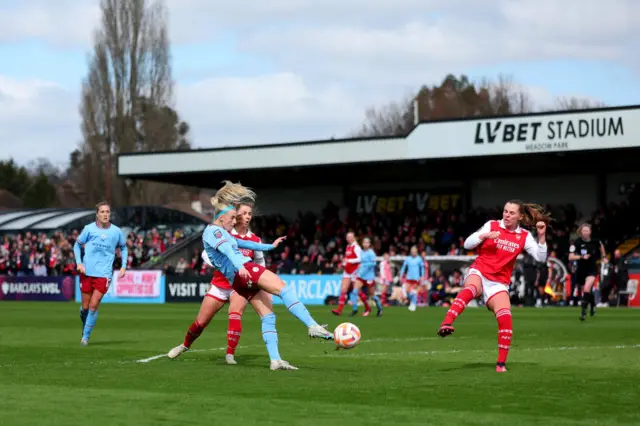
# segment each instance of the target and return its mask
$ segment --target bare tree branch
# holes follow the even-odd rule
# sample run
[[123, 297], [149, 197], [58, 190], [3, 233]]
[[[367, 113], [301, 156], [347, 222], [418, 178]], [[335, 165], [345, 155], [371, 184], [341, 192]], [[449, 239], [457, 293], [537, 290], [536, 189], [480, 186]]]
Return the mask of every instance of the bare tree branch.
[[80, 109], [82, 120], [83, 143], [77, 163], [85, 171], [76, 174], [81, 181], [89, 201], [93, 202], [104, 197], [107, 175], [111, 185], [113, 202], [117, 204], [129, 204], [144, 199], [151, 202], [169, 192], [168, 187], [145, 183], [127, 184], [123, 180], [115, 178], [114, 155], [123, 152], [189, 149], [188, 135], [189, 125], [181, 121], [173, 106], [173, 86], [170, 49], [167, 24], [167, 10], [162, 0], [102, 0], [100, 4], [102, 15], [101, 26], [95, 31], [93, 51], [89, 61], [89, 71], [82, 85], [82, 99]]

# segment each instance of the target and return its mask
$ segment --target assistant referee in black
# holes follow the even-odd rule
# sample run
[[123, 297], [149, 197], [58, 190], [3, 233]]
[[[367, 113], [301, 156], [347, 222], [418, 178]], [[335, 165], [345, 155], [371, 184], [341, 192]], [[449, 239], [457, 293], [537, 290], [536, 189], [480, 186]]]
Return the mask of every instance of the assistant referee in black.
[[569, 261], [577, 261], [577, 265], [575, 273], [575, 283], [582, 291], [582, 299], [580, 320], [585, 321], [587, 309], [590, 304], [590, 316], [595, 315], [595, 299], [592, 290], [597, 274], [597, 263], [598, 257], [603, 262], [607, 262], [606, 254], [604, 246], [600, 240], [592, 238], [592, 229], [590, 224], [586, 223], [580, 226], [577, 232], [579, 236], [570, 247], [569, 256]]

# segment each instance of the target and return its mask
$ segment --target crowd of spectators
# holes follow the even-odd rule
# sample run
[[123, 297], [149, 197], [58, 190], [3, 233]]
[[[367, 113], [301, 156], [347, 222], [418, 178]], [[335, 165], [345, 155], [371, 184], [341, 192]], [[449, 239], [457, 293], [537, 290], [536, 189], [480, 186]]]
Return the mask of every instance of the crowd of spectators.
[[[0, 237], [0, 275], [37, 276], [47, 276], [68, 274], [72, 276], [76, 274], [75, 258], [73, 248], [75, 242], [79, 235], [79, 231], [75, 230], [66, 234], [60, 231], [50, 234], [25, 232], [27, 233], [9, 234]], [[174, 231], [162, 231], [154, 228], [149, 231], [128, 232], [127, 241], [128, 251], [127, 268], [136, 268], [148, 261], [156, 259], [170, 247], [178, 242], [185, 236], [181, 228]], [[119, 248], [116, 253], [116, 260], [114, 264], [114, 269], [119, 269], [122, 264]]]
[[[342, 274], [346, 232], [354, 231], [359, 241], [366, 236], [371, 237], [375, 253], [386, 256], [407, 255], [412, 246], [416, 246], [423, 257], [429, 255], [471, 255], [463, 247], [464, 239], [490, 218], [501, 218], [502, 207], [490, 209], [477, 208], [463, 214], [458, 212], [432, 211], [409, 214], [352, 214], [330, 203], [320, 214], [301, 213], [292, 221], [288, 221], [282, 216], [255, 216], [251, 229], [265, 241], [272, 241], [280, 236], [288, 236], [283, 249], [266, 255], [267, 268], [279, 274]], [[2, 236], [0, 248], [0, 274], [15, 275], [55, 275], [76, 273], [73, 245], [78, 235], [78, 230], [68, 233], [56, 232], [50, 235], [29, 233]], [[585, 221], [592, 223], [594, 237], [604, 240], [608, 254], [628, 235], [638, 231], [627, 226], [636, 222], [628, 203], [612, 204], [589, 215], [581, 215], [572, 205], [546, 206], [554, 219], [549, 229], [548, 238], [549, 251], [568, 266], [568, 250], [579, 224]], [[136, 268], [148, 261], [156, 259], [185, 236], [183, 230], [168, 231], [155, 229], [145, 232], [129, 232], [127, 242], [129, 252], [127, 268]], [[440, 304], [455, 296], [461, 284], [461, 275], [457, 265], [447, 266], [426, 262], [429, 286], [419, 296], [419, 304]], [[203, 263], [200, 255], [202, 247], [194, 248], [191, 258], [181, 258], [171, 272], [205, 275], [212, 273]], [[389, 295], [390, 303], [402, 303], [403, 295], [392, 288]], [[391, 262], [392, 274], [397, 278], [400, 264]], [[122, 261], [117, 253], [114, 269], [120, 268]]]

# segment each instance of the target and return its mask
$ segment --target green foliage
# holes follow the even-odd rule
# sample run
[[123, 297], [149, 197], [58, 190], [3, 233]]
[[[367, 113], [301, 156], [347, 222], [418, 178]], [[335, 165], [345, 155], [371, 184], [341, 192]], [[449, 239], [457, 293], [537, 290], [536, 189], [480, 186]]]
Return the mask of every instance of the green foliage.
[[57, 201], [57, 195], [55, 186], [51, 183], [50, 178], [42, 167], [31, 174], [27, 168], [19, 166], [12, 159], [7, 161], [0, 161], [0, 189], [4, 189], [21, 199], [25, 208], [40, 208], [51, 207], [55, 205]]

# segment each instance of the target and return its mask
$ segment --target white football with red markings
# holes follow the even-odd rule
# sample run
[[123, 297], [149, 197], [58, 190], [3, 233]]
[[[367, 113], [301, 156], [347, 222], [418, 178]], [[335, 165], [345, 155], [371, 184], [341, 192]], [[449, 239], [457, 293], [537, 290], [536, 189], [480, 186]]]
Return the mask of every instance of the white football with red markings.
[[349, 349], [353, 348], [359, 344], [361, 337], [361, 333], [358, 327], [351, 323], [346, 322], [337, 326], [334, 331], [334, 340], [338, 348], [345, 349]]

